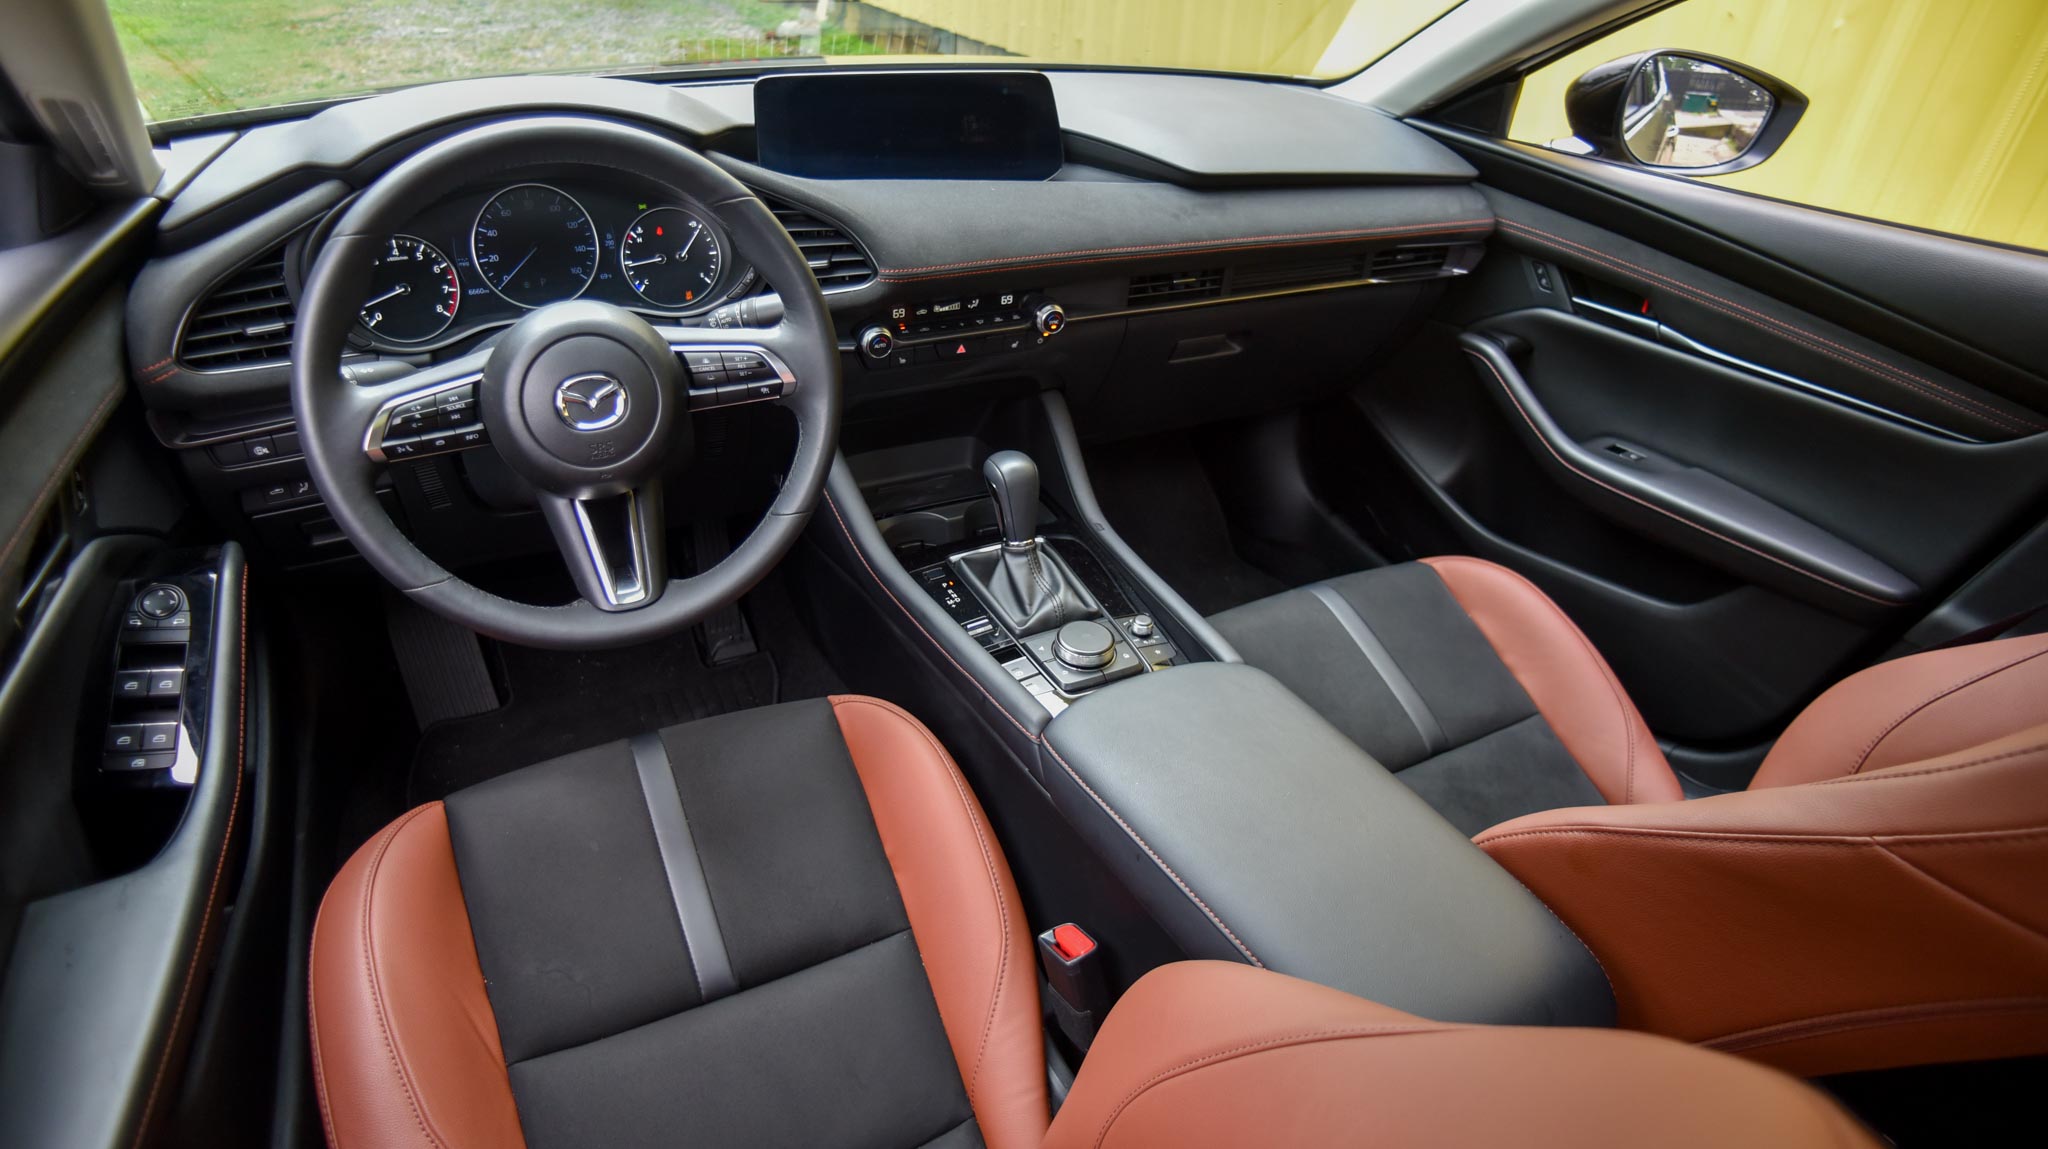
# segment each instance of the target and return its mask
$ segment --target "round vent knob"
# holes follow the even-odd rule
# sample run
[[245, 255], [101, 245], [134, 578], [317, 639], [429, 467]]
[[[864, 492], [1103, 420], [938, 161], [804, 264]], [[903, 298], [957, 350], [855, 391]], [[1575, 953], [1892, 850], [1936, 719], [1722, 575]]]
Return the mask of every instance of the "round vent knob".
[[1058, 633], [1055, 643], [1055, 653], [1062, 662], [1077, 669], [1091, 670], [1106, 667], [1114, 660], [1114, 636], [1108, 627], [1093, 621], [1077, 621], [1065, 625]]

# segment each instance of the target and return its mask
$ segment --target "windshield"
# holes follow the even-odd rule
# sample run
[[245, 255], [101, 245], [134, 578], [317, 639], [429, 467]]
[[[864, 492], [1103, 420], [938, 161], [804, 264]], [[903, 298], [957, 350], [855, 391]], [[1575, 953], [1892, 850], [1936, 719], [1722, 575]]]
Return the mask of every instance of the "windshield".
[[1455, 5], [1457, 0], [679, 0], [115, 0], [108, 1], [139, 97], [151, 121], [171, 120], [463, 77], [548, 72], [607, 73], [721, 62], [820, 57], [827, 59], [954, 58], [1149, 67], [1329, 78], [1352, 74]]

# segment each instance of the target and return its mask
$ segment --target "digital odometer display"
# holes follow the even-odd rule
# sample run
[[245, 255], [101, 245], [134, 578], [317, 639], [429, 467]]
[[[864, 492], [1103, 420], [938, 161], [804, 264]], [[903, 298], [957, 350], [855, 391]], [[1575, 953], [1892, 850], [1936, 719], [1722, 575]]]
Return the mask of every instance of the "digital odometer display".
[[680, 310], [692, 308], [709, 301], [721, 274], [723, 257], [719, 237], [704, 221], [682, 208], [662, 207], [645, 212], [628, 227], [620, 244], [620, 265], [629, 285], [641, 298], [659, 307]]
[[596, 272], [601, 250], [597, 234], [588, 214], [576, 200], [557, 189], [539, 184], [520, 184], [494, 195], [480, 211], [471, 236], [472, 257], [478, 274], [493, 291], [514, 304], [530, 308], [575, 298], [587, 288]]

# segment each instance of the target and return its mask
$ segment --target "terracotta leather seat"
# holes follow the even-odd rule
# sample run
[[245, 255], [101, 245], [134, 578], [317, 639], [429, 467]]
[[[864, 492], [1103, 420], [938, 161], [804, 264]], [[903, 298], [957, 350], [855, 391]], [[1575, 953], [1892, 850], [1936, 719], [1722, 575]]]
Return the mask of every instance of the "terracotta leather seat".
[[1599, 956], [1615, 988], [1620, 1024], [1744, 1054], [1805, 1074], [2048, 1052], [2048, 764], [2048, 635], [1984, 642], [1885, 662], [1842, 681], [1809, 706], [1780, 738], [1747, 791], [1687, 801], [1652, 735], [1602, 657], [1554, 603], [1519, 575], [1483, 560], [1449, 557], [1364, 572], [1245, 605], [1212, 620], [1247, 658], [1301, 694], [1540, 896]]
[[606, 1146], [1061, 1146], [1638, 1144], [1872, 1146], [1867, 1134], [1822, 1095], [1778, 1072], [1662, 1039], [1612, 1031], [1444, 1026], [1266, 971], [1220, 963], [1182, 963], [1149, 974], [1112, 1013], [1056, 1121], [1050, 1119], [1033, 950], [1010, 874], [979, 806], [944, 750], [916, 720], [875, 699], [842, 698], [768, 708], [675, 728], [528, 767], [411, 811], [363, 846], [332, 883], [314, 930], [310, 996], [316, 1077], [329, 1142], [338, 1149]]

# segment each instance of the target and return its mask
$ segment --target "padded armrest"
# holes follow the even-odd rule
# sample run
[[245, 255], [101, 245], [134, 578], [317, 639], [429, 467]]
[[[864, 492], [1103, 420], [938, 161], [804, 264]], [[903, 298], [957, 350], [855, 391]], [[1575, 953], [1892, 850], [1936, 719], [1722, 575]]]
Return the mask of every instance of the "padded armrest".
[[1292, 978], [1213, 962], [1184, 962], [1158, 969], [1138, 982], [1109, 1016], [1042, 1148], [1172, 1146], [1182, 1149], [1251, 1145], [1429, 1147], [1527, 1145], [1875, 1147], [1869, 1135], [1820, 1092], [1775, 1071], [1652, 1036], [1600, 1030], [1447, 1026]]
[[1194, 664], [1131, 679], [1081, 700], [1052, 722], [1046, 732], [1045, 784], [1066, 817], [1191, 957], [1233, 960], [1276, 969], [1440, 1021], [1606, 1025], [1615, 1017], [1610, 986], [1590, 953], [1540, 902], [1406, 787], [1267, 673], [1242, 664]]

